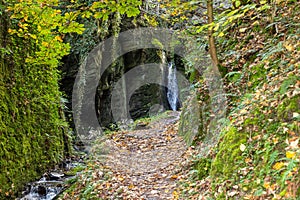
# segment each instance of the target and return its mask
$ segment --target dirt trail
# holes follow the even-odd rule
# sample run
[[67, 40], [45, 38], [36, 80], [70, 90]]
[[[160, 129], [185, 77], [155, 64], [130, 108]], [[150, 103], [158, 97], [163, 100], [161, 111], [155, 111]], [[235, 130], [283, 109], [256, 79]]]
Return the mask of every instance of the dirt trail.
[[[144, 127], [139, 127], [140, 130], [126, 131], [119, 132], [110, 136], [105, 142], [106, 149], [108, 149], [107, 154], [93, 162], [101, 167], [95, 168], [92, 174], [95, 183], [97, 178], [99, 183], [94, 186], [93, 193], [100, 199], [164, 199], [176, 199], [176, 192], [173, 190], [177, 187], [176, 182], [178, 177], [176, 174], [181, 170], [180, 163], [183, 162], [183, 155], [186, 150], [186, 145], [182, 138], [177, 135], [177, 129], [179, 116], [179, 112], [170, 112], [167, 117], [151, 123]], [[83, 181], [85, 185], [90, 184]]]

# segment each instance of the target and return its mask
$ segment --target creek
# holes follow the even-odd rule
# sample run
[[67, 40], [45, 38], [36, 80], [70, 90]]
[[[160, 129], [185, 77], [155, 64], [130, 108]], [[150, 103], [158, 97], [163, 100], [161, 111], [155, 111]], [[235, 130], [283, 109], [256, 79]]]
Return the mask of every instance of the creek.
[[61, 169], [52, 171], [44, 174], [40, 180], [27, 184], [26, 188], [22, 193], [22, 197], [17, 199], [18, 200], [52, 200], [56, 198], [60, 193], [64, 191], [67, 187], [68, 186], [66, 182], [71, 179], [76, 178], [74, 177], [78, 174], [72, 175], [67, 175], [69, 171], [81, 164], [82, 163], [76, 162], [72, 162], [74, 163], [68, 163]]

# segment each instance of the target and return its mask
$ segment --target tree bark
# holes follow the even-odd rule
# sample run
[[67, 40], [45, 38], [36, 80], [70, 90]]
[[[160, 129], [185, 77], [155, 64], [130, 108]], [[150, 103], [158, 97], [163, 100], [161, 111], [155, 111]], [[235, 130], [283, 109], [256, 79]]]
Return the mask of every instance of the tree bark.
[[[217, 56], [217, 52], [216, 48], [215, 41], [213, 34], [214, 33], [213, 29], [209, 30], [208, 29], [209, 47], [209, 51], [214, 67], [218, 67], [219, 63], [218, 57]], [[208, 18], [208, 22], [209, 24], [213, 22], [213, 0], [207, 0], [207, 6]]]

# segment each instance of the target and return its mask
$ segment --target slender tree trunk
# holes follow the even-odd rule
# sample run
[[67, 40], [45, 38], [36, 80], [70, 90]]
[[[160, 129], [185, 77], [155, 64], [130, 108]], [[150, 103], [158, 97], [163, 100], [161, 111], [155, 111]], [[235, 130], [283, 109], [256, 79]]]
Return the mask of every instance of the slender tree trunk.
[[[7, 50], [7, 46], [9, 42], [8, 34], [9, 22], [9, 18], [6, 12], [5, 12], [3, 8], [0, 12], [0, 49], [2, 49]], [[7, 54], [5, 51], [1, 51], [3, 52], [0, 52], [0, 82], [8, 79], [8, 69], [9, 63], [12, 61], [9, 61]], [[0, 7], [5, 8], [6, 4], [5, 3], [3, 0], [0, 0]]]
[[[213, 29], [212, 29], [208, 31], [209, 45], [209, 51], [214, 67], [217, 67], [219, 65], [219, 61], [217, 56], [217, 52], [215, 44], [215, 40], [213, 34]], [[207, 6], [208, 18], [208, 22], [209, 24], [213, 22], [213, 0], [207, 0]]]

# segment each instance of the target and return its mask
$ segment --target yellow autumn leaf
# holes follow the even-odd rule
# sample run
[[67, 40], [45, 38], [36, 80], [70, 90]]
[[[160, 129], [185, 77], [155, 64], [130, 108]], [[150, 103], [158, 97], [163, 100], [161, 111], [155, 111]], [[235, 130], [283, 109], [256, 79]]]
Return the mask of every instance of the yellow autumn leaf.
[[290, 159], [291, 159], [295, 158], [296, 154], [296, 152], [291, 151], [287, 151], [286, 153], [286, 157]]
[[277, 144], [278, 142], [278, 137], [277, 139], [276, 137], [272, 139], [274, 144]]
[[284, 165], [284, 163], [282, 162], [278, 162], [273, 165], [273, 169], [277, 170], [281, 169]]
[[45, 42], [42, 42], [42, 45], [46, 47], [47, 47], [49, 43]]
[[266, 187], [266, 189], [270, 188], [270, 183], [269, 182], [265, 182], [263, 185], [265, 189]]
[[33, 34], [30, 34], [30, 37], [34, 39], [37, 39], [37, 36]]
[[221, 37], [223, 37], [225, 35], [224, 32], [220, 32], [218, 36]]
[[60, 36], [56, 36], [55, 39], [61, 42], [63, 42], [62, 38]]
[[9, 28], [8, 31], [8, 33], [11, 33], [16, 32], [14, 30]]
[[252, 26], [259, 25], [260, 24], [258, 20], [254, 22], [253, 21]]
[[291, 45], [287, 43], [285, 43], [284, 46], [289, 52], [293, 51], [294, 49], [295, 48]]
[[212, 29], [215, 31], [217, 31], [218, 30], [220, 25], [219, 24], [215, 24], [217, 25]]
[[173, 175], [172, 174], [171, 179], [177, 179], [178, 177], [178, 175]]
[[261, 0], [260, 3], [261, 4], [263, 5], [267, 3], [267, 1], [265, 0]]
[[246, 28], [241, 28], [240, 27], [239, 32], [243, 33], [247, 31], [245, 30], [249, 29], [245, 27]]
[[294, 170], [292, 171], [297, 172], [298, 168], [296, 167], [292, 169]]
[[177, 191], [173, 191], [172, 195], [174, 200], [175, 200], [179, 199], [179, 195]]

